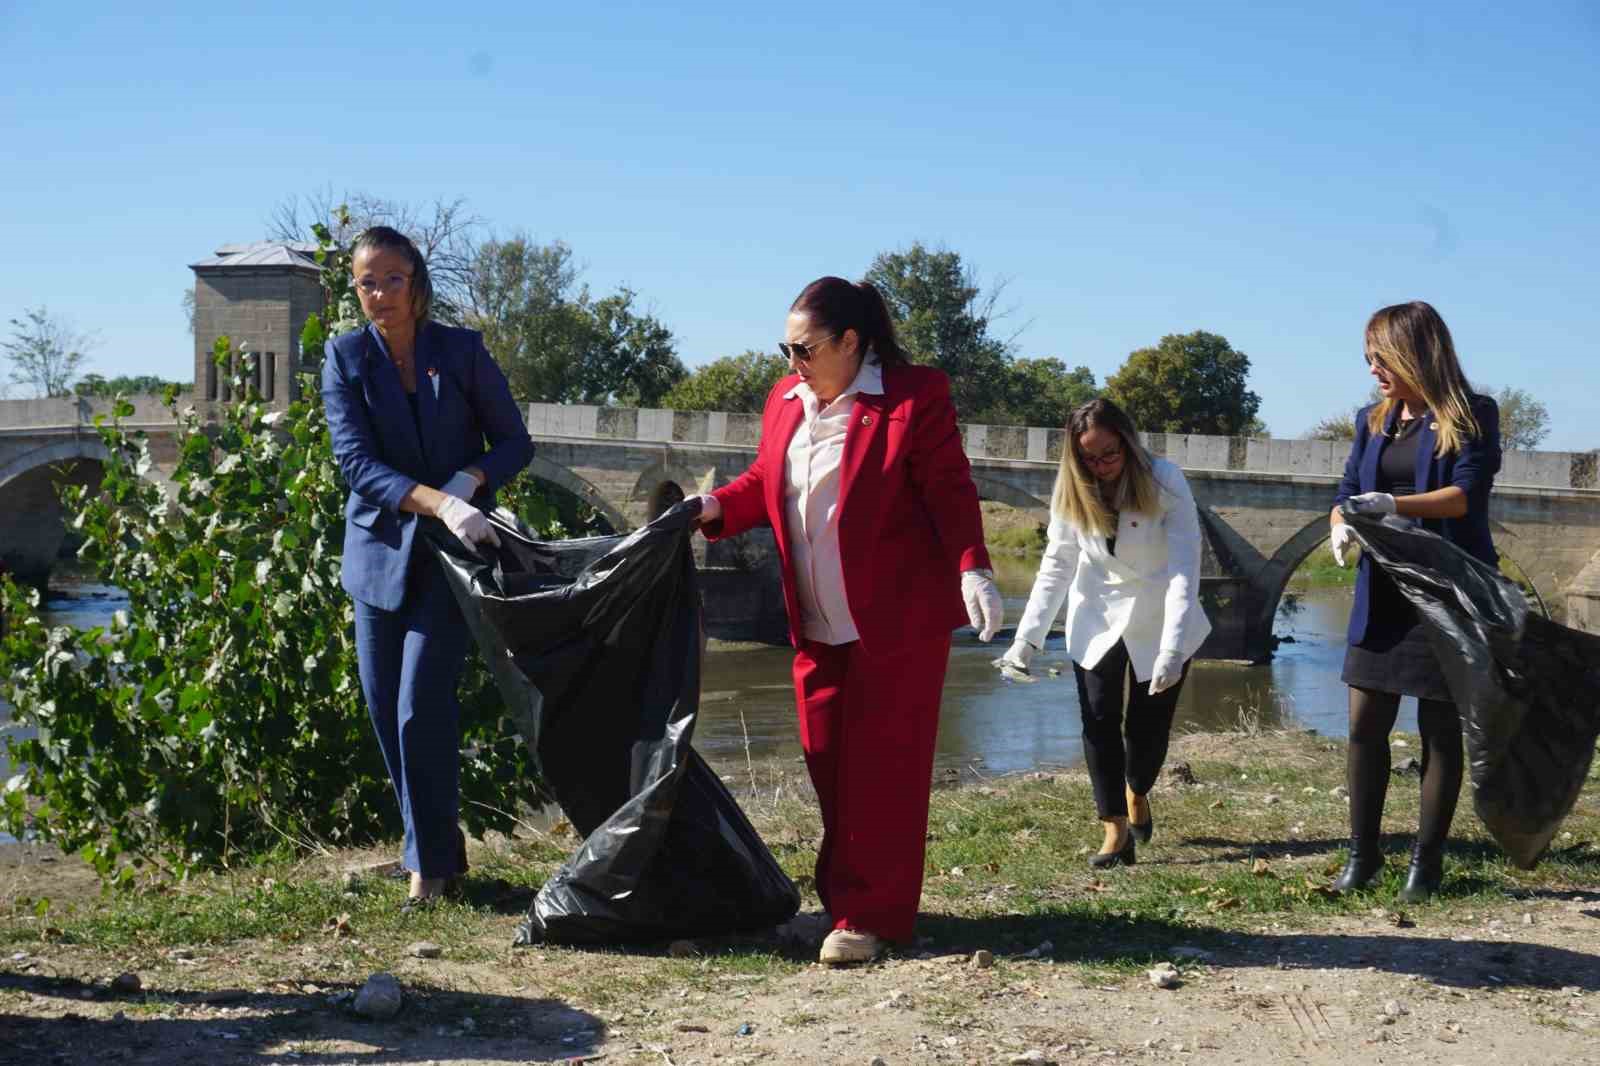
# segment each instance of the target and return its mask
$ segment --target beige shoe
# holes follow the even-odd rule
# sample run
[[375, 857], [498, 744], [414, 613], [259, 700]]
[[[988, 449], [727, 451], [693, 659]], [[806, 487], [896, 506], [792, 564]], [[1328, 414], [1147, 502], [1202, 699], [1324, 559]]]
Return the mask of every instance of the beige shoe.
[[835, 929], [828, 934], [821, 947], [819, 961], [825, 965], [840, 966], [872, 961], [887, 949], [886, 941], [872, 934], [848, 929]]

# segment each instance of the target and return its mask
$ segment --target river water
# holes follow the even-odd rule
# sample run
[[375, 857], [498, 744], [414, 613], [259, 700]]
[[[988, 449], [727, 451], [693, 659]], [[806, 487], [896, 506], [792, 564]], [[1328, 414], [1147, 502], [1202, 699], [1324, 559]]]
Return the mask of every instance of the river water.
[[[1071, 666], [1057, 633], [1033, 661], [1033, 684], [1005, 680], [990, 663], [1006, 649], [1008, 637], [983, 646], [969, 628], [956, 633], [945, 685], [937, 758], [940, 766], [995, 773], [1068, 766], [1081, 762], [1080, 724]], [[1281, 644], [1271, 663], [1253, 667], [1199, 660], [1191, 670], [1179, 701], [1175, 730], [1233, 729], [1243, 718], [1264, 727], [1311, 728], [1331, 737], [1346, 735], [1346, 690], [1339, 680], [1351, 594], [1347, 587], [1303, 592], [1297, 610], [1281, 611], [1274, 632], [1293, 641]], [[754, 759], [799, 757], [788, 649], [745, 645], [713, 645], [706, 658], [697, 748], [724, 771]], [[53, 589], [44, 606], [51, 624], [104, 625], [127, 600], [115, 589], [91, 583]], [[1000, 557], [994, 560], [1009, 623], [1020, 618], [1038, 561]], [[1415, 700], [1403, 700], [1399, 728], [1415, 730]], [[12, 730], [7, 709], [0, 703], [0, 734]]]

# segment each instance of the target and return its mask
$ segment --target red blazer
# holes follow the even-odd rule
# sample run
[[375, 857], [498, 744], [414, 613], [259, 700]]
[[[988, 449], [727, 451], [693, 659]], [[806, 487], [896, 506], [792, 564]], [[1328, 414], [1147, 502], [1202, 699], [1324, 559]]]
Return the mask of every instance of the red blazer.
[[[989, 565], [976, 492], [958, 428], [945, 373], [922, 366], [884, 367], [882, 396], [857, 393], [843, 449], [838, 519], [843, 578], [851, 616], [864, 648], [874, 652], [893, 651], [920, 638], [946, 634], [969, 621], [960, 592], [960, 572]], [[748, 471], [714, 493], [724, 509], [720, 521], [704, 528], [709, 539], [734, 536], [759, 526], [770, 526], [776, 534], [792, 643], [800, 643], [801, 625], [789, 535], [784, 518], [787, 449], [805, 413], [801, 399], [783, 397], [801, 379], [790, 374], [777, 383], [766, 398], [758, 456]]]

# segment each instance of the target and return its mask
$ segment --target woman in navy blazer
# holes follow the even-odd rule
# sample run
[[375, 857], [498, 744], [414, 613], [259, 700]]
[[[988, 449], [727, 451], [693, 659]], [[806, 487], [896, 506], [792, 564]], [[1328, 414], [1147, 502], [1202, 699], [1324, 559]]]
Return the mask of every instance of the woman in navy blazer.
[[499, 543], [482, 510], [494, 506], [494, 491], [530, 463], [534, 448], [505, 378], [475, 331], [444, 326], [428, 319], [433, 292], [425, 261], [408, 237], [388, 227], [374, 227], [359, 235], [352, 250], [355, 284], [369, 325], [328, 341], [322, 373], [322, 393], [336, 457], [350, 490], [347, 506], [341, 582], [353, 599], [360, 680], [405, 826], [403, 864], [412, 876], [407, 905], [436, 896], [467, 869], [463, 837], [457, 824], [459, 711], [456, 689], [467, 648], [467, 630], [437, 558], [415, 547], [418, 515], [437, 517], [467, 546]]
[[[1358, 513], [1399, 515], [1417, 522], [1491, 566], [1497, 563], [1488, 520], [1489, 495], [1501, 462], [1498, 408], [1493, 400], [1472, 392], [1458, 364], [1449, 330], [1430, 304], [1414, 302], [1383, 308], [1373, 315], [1366, 329], [1366, 358], [1382, 399], [1358, 412], [1353, 443], [1331, 517], [1330, 548], [1341, 566], [1352, 535], [1338, 508], [1346, 502]], [[1402, 694], [1416, 697], [1423, 748], [1420, 823], [1401, 900], [1426, 901], [1441, 884], [1443, 849], [1461, 786], [1463, 758], [1460, 717], [1415, 611], [1384, 572], [1363, 555], [1359, 564], [1342, 679], [1349, 685], [1350, 724], [1347, 775], [1350, 794], [1351, 838], [1348, 862], [1333, 887], [1342, 892], [1367, 885], [1381, 870], [1380, 827], [1390, 768], [1389, 740]]]

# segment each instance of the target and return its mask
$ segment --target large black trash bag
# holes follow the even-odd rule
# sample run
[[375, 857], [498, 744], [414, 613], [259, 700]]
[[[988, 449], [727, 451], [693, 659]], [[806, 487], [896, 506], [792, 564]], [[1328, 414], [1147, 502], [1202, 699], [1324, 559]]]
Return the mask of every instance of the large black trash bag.
[[1403, 520], [1382, 520], [1342, 511], [1363, 549], [1417, 609], [1462, 717], [1476, 812], [1517, 866], [1531, 870], [1580, 795], [1600, 733], [1600, 637], [1556, 624], [1534, 612], [1518, 587], [1494, 569], [1438, 536]]
[[430, 542], [443, 563], [462, 610], [554, 798], [585, 840], [539, 892], [518, 932], [517, 943], [623, 943], [751, 930], [783, 923], [798, 911], [799, 895], [723, 784], [690, 746], [698, 706], [704, 639], [696, 571], [688, 545], [699, 504], [688, 501], [630, 535], [540, 543], [507, 511], [491, 516], [502, 545], [479, 553], [468, 551], [438, 523], [427, 522]]

